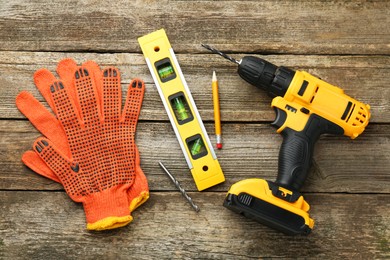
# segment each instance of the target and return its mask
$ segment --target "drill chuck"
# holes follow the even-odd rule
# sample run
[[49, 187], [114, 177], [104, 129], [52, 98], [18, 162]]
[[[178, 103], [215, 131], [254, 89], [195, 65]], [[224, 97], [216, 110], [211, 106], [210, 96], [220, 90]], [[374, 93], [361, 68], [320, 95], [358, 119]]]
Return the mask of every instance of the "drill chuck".
[[251, 56], [244, 56], [238, 66], [238, 73], [244, 80], [253, 85], [266, 91], [271, 97], [280, 96], [284, 96], [296, 72], [292, 70], [285, 67], [279, 67], [267, 61], [257, 57]]

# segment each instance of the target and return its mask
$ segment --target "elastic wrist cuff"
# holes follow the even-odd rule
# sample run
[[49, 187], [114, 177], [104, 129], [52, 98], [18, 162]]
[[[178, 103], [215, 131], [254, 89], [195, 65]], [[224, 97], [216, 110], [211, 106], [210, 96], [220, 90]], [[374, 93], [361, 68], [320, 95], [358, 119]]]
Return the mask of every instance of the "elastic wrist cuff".
[[112, 188], [99, 192], [90, 194], [85, 197], [83, 204], [87, 222], [87, 230], [101, 230], [110, 229], [127, 225], [129, 223], [132, 221], [129, 210], [129, 203], [127, 198], [126, 189], [123, 187], [112, 187]]

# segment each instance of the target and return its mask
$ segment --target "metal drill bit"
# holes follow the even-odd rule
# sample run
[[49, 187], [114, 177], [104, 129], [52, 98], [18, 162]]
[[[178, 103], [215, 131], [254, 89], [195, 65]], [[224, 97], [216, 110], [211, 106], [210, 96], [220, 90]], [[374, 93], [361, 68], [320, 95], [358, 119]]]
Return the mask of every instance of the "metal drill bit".
[[237, 64], [241, 64], [239, 63], [241, 62], [228, 55], [210, 46], [205, 44], [201, 44], [201, 46], [209, 50], [214, 53], [219, 55], [232, 62]]
[[181, 186], [180, 184], [175, 178], [168, 170], [163, 164], [160, 160], [159, 164], [166, 173], [170, 178], [174, 184], [179, 190], [181, 193], [190, 204], [196, 212], [199, 212], [200, 210], [200, 208], [194, 203], [192, 199], [187, 193]]

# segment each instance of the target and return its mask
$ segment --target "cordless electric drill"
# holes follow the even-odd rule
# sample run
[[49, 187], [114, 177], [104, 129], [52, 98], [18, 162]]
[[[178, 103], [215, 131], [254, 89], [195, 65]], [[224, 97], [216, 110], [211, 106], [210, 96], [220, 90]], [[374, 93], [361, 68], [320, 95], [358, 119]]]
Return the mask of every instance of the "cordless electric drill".
[[368, 123], [370, 116], [370, 106], [362, 103], [344, 94], [343, 90], [303, 71], [295, 71], [285, 67], [278, 67], [263, 59], [253, 56], [245, 56], [239, 61], [207, 45], [201, 45], [214, 53], [218, 54], [229, 60], [238, 64], [238, 74], [247, 82], [266, 91], [270, 96], [274, 97], [271, 105], [276, 113], [276, 119], [272, 124], [283, 137], [279, 157], [277, 178], [275, 182], [258, 179], [249, 179], [238, 182], [231, 187], [224, 202], [224, 206], [230, 209], [288, 234], [309, 234], [314, 226], [314, 220], [310, 218], [308, 213], [310, 206], [299, 192], [305, 180], [310, 169], [314, 146], [321, 134], [346, 135], [353, 139], [363, 132]]

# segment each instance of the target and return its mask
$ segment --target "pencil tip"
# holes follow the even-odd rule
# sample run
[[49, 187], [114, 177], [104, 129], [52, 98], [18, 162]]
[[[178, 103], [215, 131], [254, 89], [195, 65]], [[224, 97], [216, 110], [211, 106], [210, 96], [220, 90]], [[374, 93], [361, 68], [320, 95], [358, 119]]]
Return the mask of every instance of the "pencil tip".
[[217, 81], [217, 79], [215, 71], [213, 71], [212, 81]]

